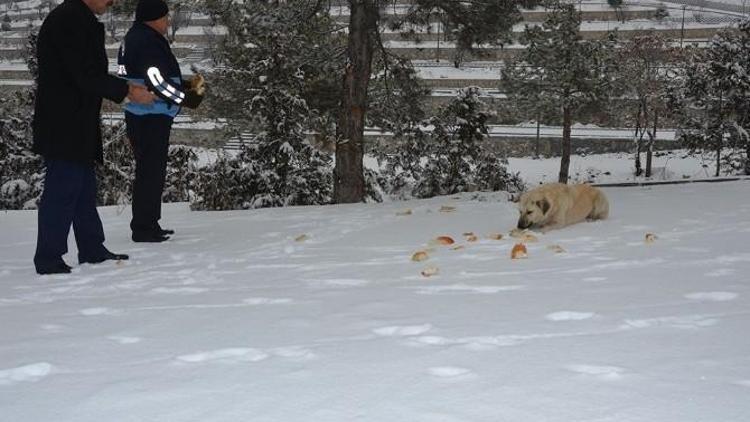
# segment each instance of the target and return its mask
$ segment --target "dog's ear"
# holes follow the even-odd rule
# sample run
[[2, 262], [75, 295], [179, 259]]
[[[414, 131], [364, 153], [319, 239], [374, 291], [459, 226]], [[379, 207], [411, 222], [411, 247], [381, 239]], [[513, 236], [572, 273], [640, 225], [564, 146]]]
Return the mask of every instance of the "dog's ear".
[[546, 198], [543, 199], [537, 202], [537, 206], [542, 210], [543, 214], [546, 214], [549, 210], [551, 206], [549, 202]]

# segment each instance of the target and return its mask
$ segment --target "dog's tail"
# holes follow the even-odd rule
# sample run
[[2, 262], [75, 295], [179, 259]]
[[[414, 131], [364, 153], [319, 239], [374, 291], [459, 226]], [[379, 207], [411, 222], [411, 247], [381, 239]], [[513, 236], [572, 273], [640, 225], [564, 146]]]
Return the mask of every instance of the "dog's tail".
[[589, 218], [595, 220], [600, 219], [604, 219], [608, 218], [609, 214], [609, 203], [604, 193], [600, 190], [595, 188], [596, 193], [593, 199], [593, 209]]

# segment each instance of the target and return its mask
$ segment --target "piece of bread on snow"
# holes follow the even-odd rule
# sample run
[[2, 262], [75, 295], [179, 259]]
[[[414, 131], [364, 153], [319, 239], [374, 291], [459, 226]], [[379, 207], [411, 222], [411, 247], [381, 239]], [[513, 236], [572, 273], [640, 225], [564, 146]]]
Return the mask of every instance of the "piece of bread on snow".
[[527, 249], [524, 243], [518, 243], [513, 246], [511, 253], [511, 258], [514, 259], [523, 259], [528, 257]]
[[440, 245], [451, 245], [455, 243], [453, 239], [449, 236], [439, 236], [430, 243], [434, 243]]

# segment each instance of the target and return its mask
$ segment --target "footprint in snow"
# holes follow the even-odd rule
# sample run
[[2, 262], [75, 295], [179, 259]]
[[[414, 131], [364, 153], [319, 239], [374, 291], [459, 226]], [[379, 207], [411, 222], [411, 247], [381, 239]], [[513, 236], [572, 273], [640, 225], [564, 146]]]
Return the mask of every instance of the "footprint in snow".
[[151, 289], [151, 292], [157, 294], [176, 294], [187, 295], [203, 293], [208, 291], [209, 289], [205, 288], [193, 287], [160, 287]]
[[596, 314], [589, 312], [561, 311], [552, 313], [546, 315], [545, 318], [550, 321], [572, 321], [583, 320], [591, 318]]
[[290, 304], [294, 302], [292, 298], [278, 298], [256, 297], [248, 298], [243, 300], [243, 303], [250, 305], [271, 305]]
[[449, 338], [437, 336], [422, 336], [416, 337], [411, 340], [412, 344], [422, 346], [456, 346], [463, 347], [472, 351], [487, 351], [494, 350], [500, 347], [515, 346], [526, 340], [521, 336], [516, 336], [510, 335], [508, 336], [480, 336], [457, 338]]
[[66, 327], [62, 325], [54, 324], [43, 324], [39, 326], [39, 328], [49, 333], [60, 333], [66, 330]]
[[686, 293], [685, 298], [692, 300], [703, 301], [730, 301], [735, 299], [738, 297], [738, 293], [717, 291], [718, 292], [698, 292], [687, 294]]
[[736, 270], [729, 268], [721, 268], [705, 273], [704, 275], [708, 277], [720, 277], [729, 276], [735, 274]]
[[451, 285], [432, 286], [420, 288], [415, 292], [418, 294], [424, 294], [428, 295], [435, 294], [465, 293], [474, 294], [495, 294], [504, 291], [524, 290], [525, 286], [519, 285], [493, 286], [488, 285], [480, 286], [474, 286], [463, 284], [455, 284]]
[[690, 315], [686, 316], [674, 316], [627, 320], [619, 327], [622, 329], [649, 328], [655, 326], [667, 326], [682, 329], [694, 329], [712, 326], [718, 323], [718, 319], [714, 318], [706, 317], [699, 315]]
[[90, 308], [83, 309], [79, 311], [80, 314], [86, 316], [110, 315], [117, 315], [121, 313], [121, 311], [116, 310], [105, 307], [96, 307]]
[[328, 279], [324, 280], [311, 280], [309, 284], [313, 287], [323, 288], [326, 287], [356, 287], [368, 285], [370, 281], [362, 279]]
[[20, 382], [35, 382], [47, 376], [52, 372], [53, 368], [51, 364], [45, 362], [37, 363], [9, 369], [0, 370], [0, 385], [11, 385]]
[[473, 372], [467, 368], [448, 366], [444, 366], [440, 367], [432, 367], [428, 369], [428, 373], [433, 376], [441, 378], [452, 378], [468, 376], [473, 374]]
[[317, 357], [315, 353], [308, 349], [302, 347], [296, 346], [290, 346], [286, 347], [281, 347], [272, 349], [269, 351], [272, 355], [293, 360], [303, 361], [307, 360], [311, 360]]
[[252, 348], [227, 348], [177, 356], [175, 360], [185, 363], [201, 363], [205, 362], [232, 363], [257, 362], [269, 358], [268, 354], [260, 350]]
[[621, 379], [625, 370], [622, 368], [614, 366], [603, 366], [593, 365], [578, 364], [572, 365], [565, 366], [567, 370], [581, 374], [594, 377], [601, 380], [610, 381]]
[[424, 325], [402, 326], [391, 326], [378, 328], [373, 330], [374, 333], [381, 336], [416, 336], [425, 333], [432, 329], [432, 326], [429, 324], [422, 324]]
[[142, 339], [138, 337], [127, 336], [111, 335], [113, 336], [108, 336], [107, 339], [123, 345], [132, 344], [138, 343], [142, 341]]

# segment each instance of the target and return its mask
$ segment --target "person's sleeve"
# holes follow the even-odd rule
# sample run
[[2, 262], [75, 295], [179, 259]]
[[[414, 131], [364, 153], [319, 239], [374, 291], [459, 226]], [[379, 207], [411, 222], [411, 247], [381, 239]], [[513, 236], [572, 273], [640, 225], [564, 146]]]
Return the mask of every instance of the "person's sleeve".
[[163, 72], [159, 68], [157, 64], [158, 60], [151, 58], [146, 55], [142, 63], [145, 77], [145, 83], [153, 93], [167, 102], [181, 107], [186, 97], [186, 93], [177, 87], [163, 76]]
[[102, 71], [101, 64], [96, 62], [96, 58], [90, 55], [84, 47], [87, 43], [85, 30], [79, 25], [66, 25], [60, 27], [60, 33], [56, 33], [51, 37], [62, 59], [64, 68], [69, 72], [78, 88], [85, 92], [109, 99], [120, 104], [128, 94], [128, 85], [126, 81], [111, 75], [106, 71]]

